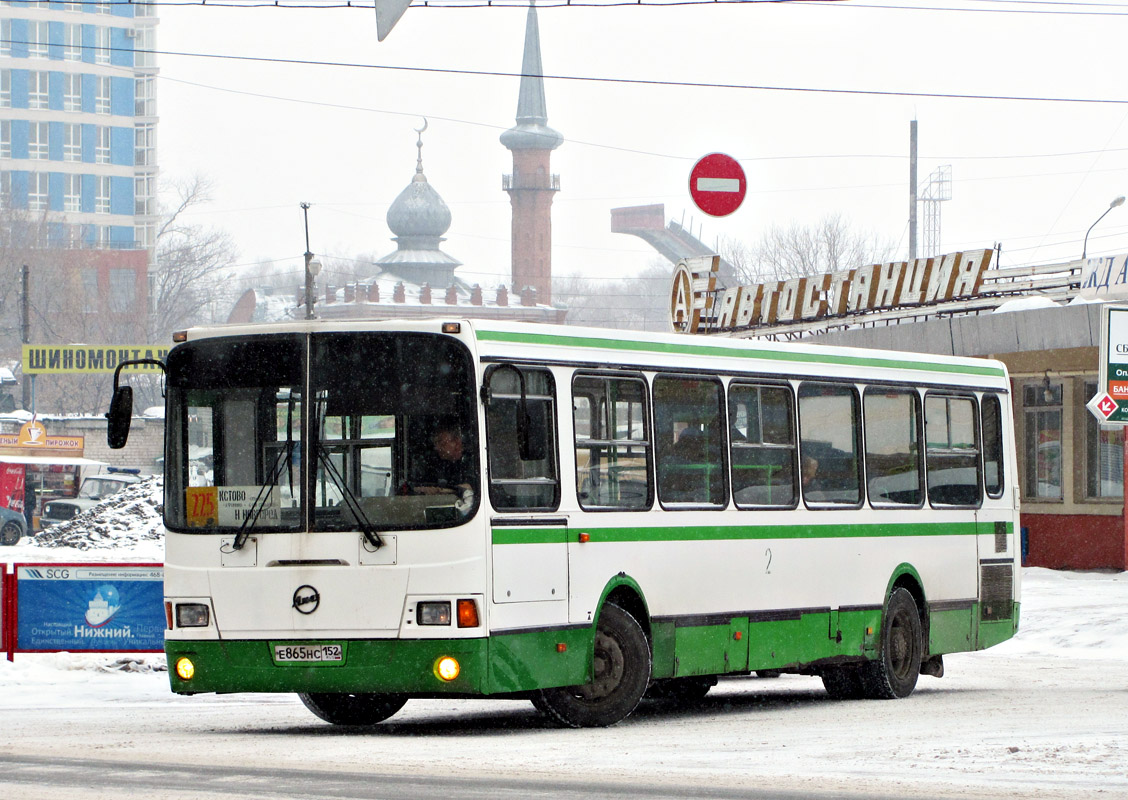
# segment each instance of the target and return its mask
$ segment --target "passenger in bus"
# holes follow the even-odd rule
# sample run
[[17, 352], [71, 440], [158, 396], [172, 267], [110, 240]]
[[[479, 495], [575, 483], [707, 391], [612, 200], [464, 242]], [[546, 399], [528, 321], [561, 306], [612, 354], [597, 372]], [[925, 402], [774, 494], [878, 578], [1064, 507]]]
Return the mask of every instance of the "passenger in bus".
[[819, 499], [817, 496], [821, 487], [820, 482], [815, 480], [818, 472], [819, 466], [818, 460], [808, 455], [802, 456], [801, 471], [801, 479], [804, 495], [810, 499]]
[[436, 426], [431, 437], [432, 450], [423, 454], [418, 463], [417, 478], [410, 488], [413, 494], [461, 494], [472, 489], [468, 477], [470, 470], [468, 455], [464, 450], [462, 433], [457, 423], [445, 421]]

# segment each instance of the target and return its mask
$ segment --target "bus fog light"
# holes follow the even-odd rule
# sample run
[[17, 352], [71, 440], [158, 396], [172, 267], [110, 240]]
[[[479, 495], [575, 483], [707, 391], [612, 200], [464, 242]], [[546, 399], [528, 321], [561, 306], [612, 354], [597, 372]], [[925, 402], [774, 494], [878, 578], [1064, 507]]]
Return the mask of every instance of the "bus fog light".
[[175, 663], [175, 670], [177, 675], [183, 680], [188, 681], [192, 679], [195, 671], [195, 667], [192, 661], [186, 657], [180, 657]]
[[425, 626], [430, 625], [442, 625], [449, 626], [451, 622], [451, 603], [447, 601], [431, 601], [418, 603], [416, 611], [417, 624]]
[[205, 604], [195, 603], [179, 603], [175, 605], [176, 615], [176, 625], [181, 628], [196, 627], [208, 627], [210, 620], [209, 607]]
[[434, 674], [441, 680], [448, 682], [455, 680], [460, 675], [460, 664], [455, 658], [448, 656], [443, 656], [436, 660], [434, 667]]

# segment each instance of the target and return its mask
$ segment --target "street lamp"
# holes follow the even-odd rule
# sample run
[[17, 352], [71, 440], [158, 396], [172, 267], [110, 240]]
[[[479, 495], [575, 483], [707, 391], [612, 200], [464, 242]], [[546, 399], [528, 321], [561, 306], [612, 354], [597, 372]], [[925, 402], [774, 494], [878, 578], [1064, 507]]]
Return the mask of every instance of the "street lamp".
[[1086, 233], [1083, 244], [1083, 249], [1081, 259], [1086, 260], [1087, 244], [1089, 234], [1095, 225], [1101, 221], [1111, 210], [1125, 204], [1125, 196], [1119, 196], [1112, 201], [1109, 206], [1102, 214], [1089, 228]]
[[305, 226], [305, 234], [306, 250], [304, 254], [305, 274], [305, 292], [306, 320], [315, 318], [313, 309], [314, 299], [313, 283], [321, 268], [321, 263], [315, 259], [310, 251], [309, 244], [308, 211], [310, 207], [309, 203], [302, 202], [300, 206], [303, 211]]

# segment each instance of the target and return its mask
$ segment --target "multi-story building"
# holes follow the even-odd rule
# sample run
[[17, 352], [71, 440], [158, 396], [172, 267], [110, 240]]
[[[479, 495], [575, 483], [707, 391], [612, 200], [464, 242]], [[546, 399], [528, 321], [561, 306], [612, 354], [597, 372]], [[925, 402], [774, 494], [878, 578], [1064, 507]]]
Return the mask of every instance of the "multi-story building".
[[43, 222], [45, 245], [145, 250], [154, 244], [156, 225], [156, 126], [155, 5], [140, 3], [46, 0], [0, 0], [0, 202]]

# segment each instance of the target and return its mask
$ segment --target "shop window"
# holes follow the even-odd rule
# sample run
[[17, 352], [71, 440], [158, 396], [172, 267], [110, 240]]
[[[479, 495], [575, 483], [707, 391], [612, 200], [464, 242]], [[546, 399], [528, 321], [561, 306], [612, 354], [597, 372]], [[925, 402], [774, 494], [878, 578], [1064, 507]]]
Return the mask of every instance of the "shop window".
[[1062, 445], [1062, 384], [1052, 382], [1047, 379], [1036, 383], [1023, 386], [1025, 482], [1023, 496], [1032, 500], [1061, 500], [1063, 496]]
[[[1086, 412], [1086, 498], [1095, 499], [1124, 498], [1124, 426], [1099, 424], [1092, 414]], [[1085, 398], [1089, 398], [1096, 394], [1097, 387], [1096, 383], [1085, 383]]]

